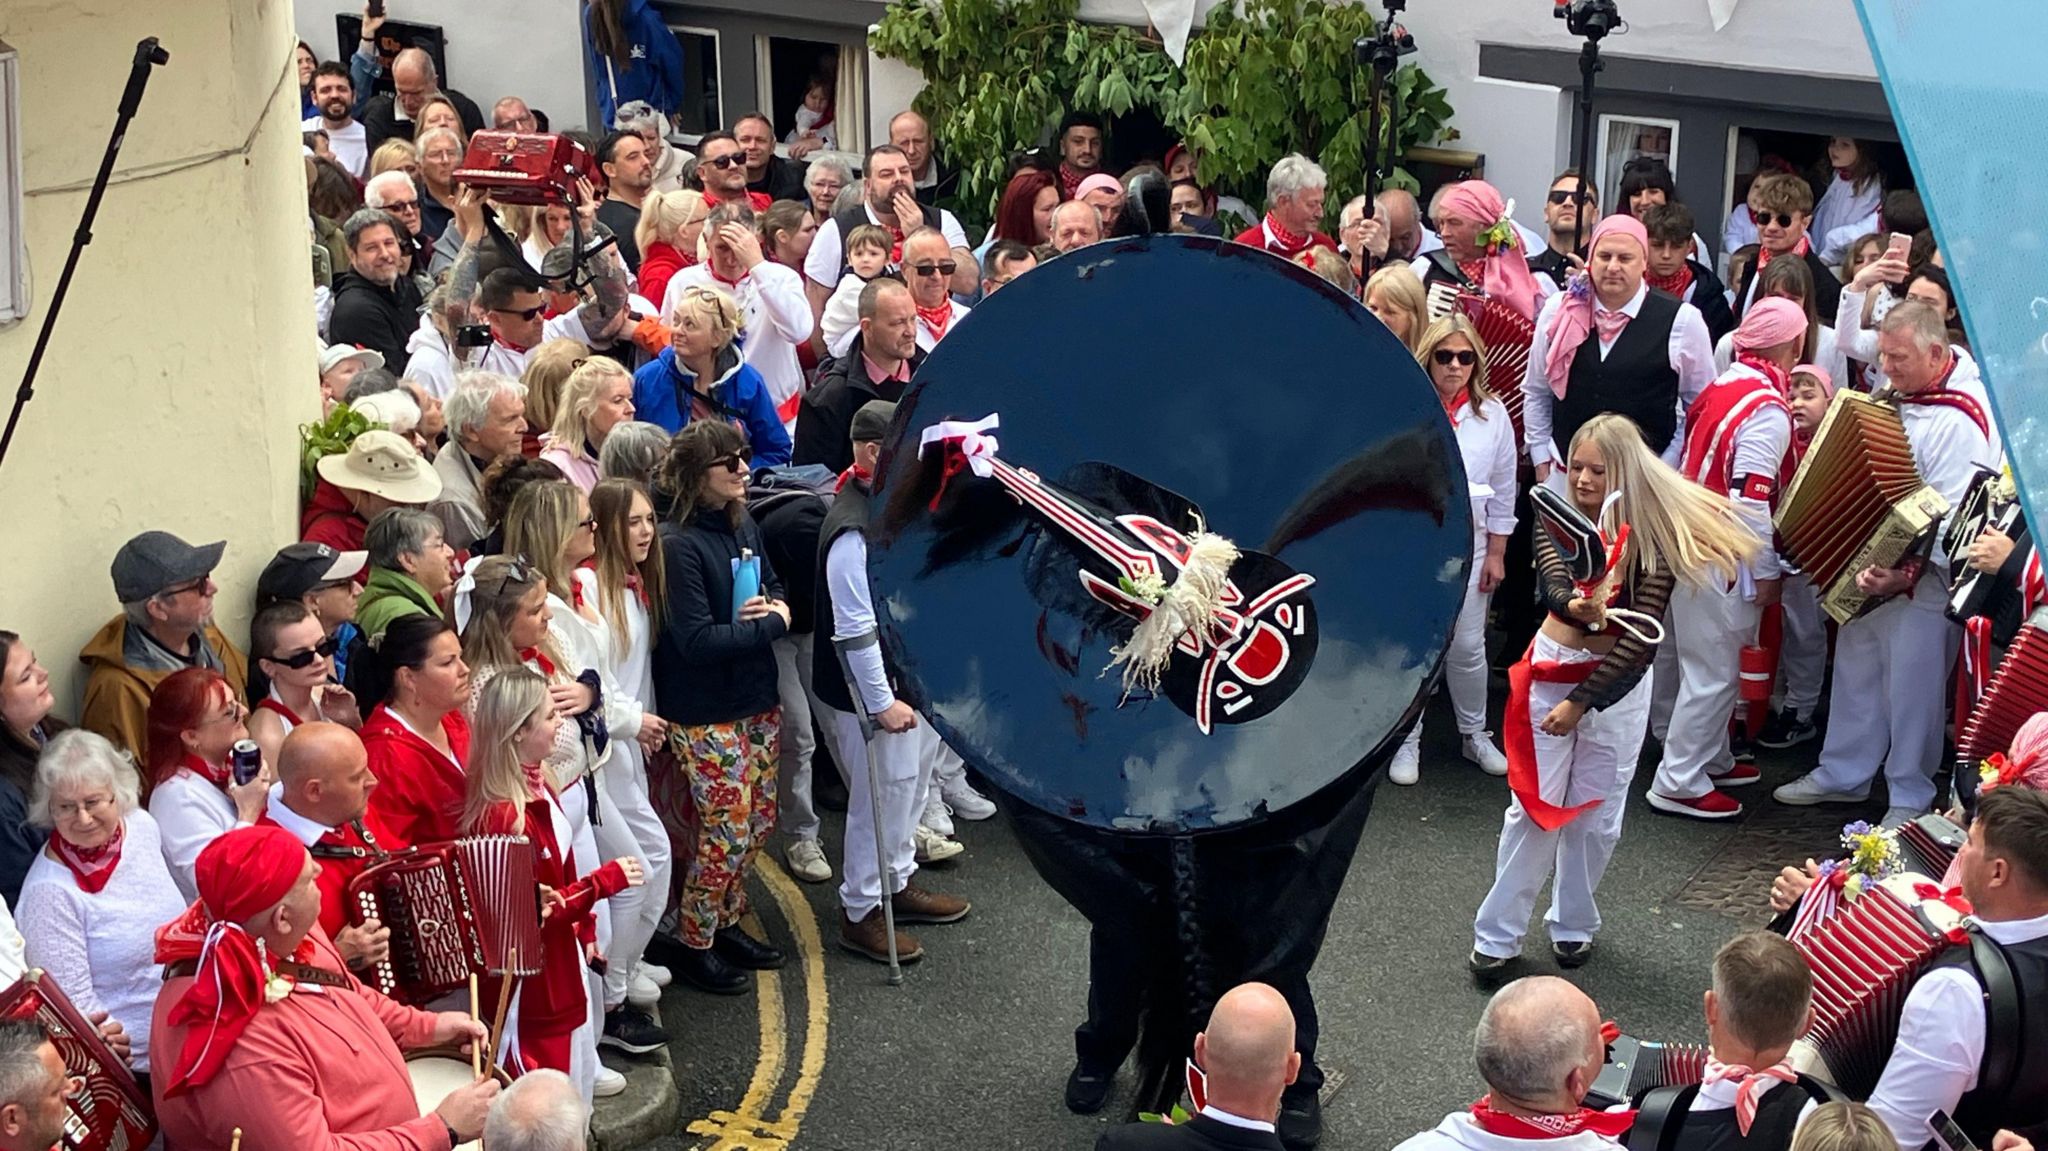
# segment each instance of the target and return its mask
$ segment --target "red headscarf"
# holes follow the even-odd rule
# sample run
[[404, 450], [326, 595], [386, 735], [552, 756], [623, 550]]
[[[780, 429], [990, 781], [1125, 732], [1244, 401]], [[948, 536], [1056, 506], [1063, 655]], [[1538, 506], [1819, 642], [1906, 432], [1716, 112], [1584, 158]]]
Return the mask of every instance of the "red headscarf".
[[1532, 321], [1536, 318], [1544, 297], [1528, 266], [1526, 253], [1519, 232], [1507, 218], [1507, 205], [1499, 191], [1485, 181], [1473, 180], [1454, 185], [1442, 196], [1440, 211], [1480, 222], [1482, 232], [1507, 221], [1505, 245], [1489, 246], [1484, 254], [1484, 266], [1479, 279], [1487, 295], [1501, 300]]
[[273, 972], [261, 942], [239, 925], [280, 903], [300, 881], [309, 855], [295, 835], [274, 824], [233, 829], [214, 840], [196, 857], [195, 877], [200, 899], [182, 918], [158, 930], [156, 961], [170, 963], [193, 957], [195, 929], [204, 929], [196, 950], [198, 965], [194, 981], [167, 1017], [172, 1025], [190, 1025], [164, 1093], [171, 1097], [208, 1082], [220, 1070], [241, 1033], [264, 1002]]
[[[1593, 330], [1596, 301], [1589, 281], [1575, 277], [1558, 307], [1548, 333], [1545, 374], [1554, 396], [1563, 399], [1574, 356]], [[1619, 213], [1603, 218], [1593, 230], [1586, 249], [1589, 257], [1605, 237], [1620, 235], [1635, 241], [1641, 248], [1647, 265], [1649, 241], [1645, 227], [1631, 216]]]

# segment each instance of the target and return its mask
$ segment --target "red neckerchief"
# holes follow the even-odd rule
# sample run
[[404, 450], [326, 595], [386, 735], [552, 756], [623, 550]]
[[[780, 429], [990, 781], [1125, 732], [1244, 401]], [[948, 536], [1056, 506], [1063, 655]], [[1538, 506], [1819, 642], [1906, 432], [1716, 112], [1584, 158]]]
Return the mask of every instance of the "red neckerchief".
[[1468, 391], [1463, 388], [1446, 398], [1439, 392], [1439, 398], [1447, 418], [1454, 429], [1459, 425], [1460, 421], [1457, 415], [1458, 410], [1467, 404], [1468, 397]]
[[1798, 1078], [1786, 1060], [1757, 1070], [1745, 1065], [1727, 1065], [1709, 1056], [1702, 1081], [1703, 1085], [1732, 1080], [1738, 1084], [1734, 1109], [1740, 1134], [1746, 1137], [1754, 1123], [1762, 1095], [1776, 1083], [1794, 1083]]
[[1990, 422], [1981, 404], [1973, 397], [1965, 393], [1951, 390], [1947, 386], [1961, 361], [1951, 348], [1948, 365], [1932, 385], [1913, 394], [1897, 393], [1900, 403], [1940, 405], [1955, 408], [1970, 417], [1988, 439], [1990, 435]]
[[834, 490], [835, 494], [846, 486], [850, 481], [857, 482], [864, 486], [872, 484], [872, 472], [855, 464], [850, 466], [839, 475]]
[[1789, 374], [1775, 364], [1756, 356], [1753, 352], [1745, 350], [1737, 354], [1736, 362], [1753, 370], [1767, 378], [1781, 397], [1789, 396]]
[[[1811, 250], [1810, 241], [1806, 236], [1802, 236], [1795, 247], [1785, 254], [1803, 258], [1807, 256]], [[1775, 254], [1769, 249], [1760, 247], [1756, 262], [1756, 271], [1759, 275], [1768, 265]]]
[[638, 571], [629, 569], [625, 576], [625, 587], [635, 595], [643, 607], [650, 607], [650, 599], [644, 583]]
[[551, 793], [552, 789], [542, 764], [538, 763], [521, 764], [524, 778], [532, 797], [536, 799], [546, 799]]
[[1280, 224], [1269, 211], [1264, 218], [1263, 224], [1268, 240], [1267, 248], [1282, 254], [1291, 257], [1309, 248], [1314, 240], [1313, 234], [1305, 235], [1293, 233]]
[[1473, 1103], [1470, 1111], [1474, 1121], [1489, 1134], [1518, 1139], [1541, 1140], [1566, 1138], [1587, 1130], [1611, 1139], [1617, 1138], [1629, 1130], [1638, 1114], [1633, 1110], [1606, 1112], [1582, 1107], [1570, 1114], [1523, 1117], [1500, 1112], [1490, 1106], [1490, 1094]]
[[1651, 287], [1665, 292], [1683, 301], [1695, 278], [1689, 262], [1681, 264], [1678, 271], [1667, 277], [1660, 277], [1646, 271], [1644, 279]]
[[49, 841], [51, 849], [55, 856], [72, 874], [81, 890], [89, 894], [96, 894], [104, 888], [118, 865], [125, 836], [125, 824], [118, 822], [114, 833], [107, 842], [95, 848], [81, 848], [72, 843], [59, 831], [53, 831]]
[[715, 262], [707, 261], [704, 266], [714, 280], [730, 287], [736, 288], [742, 279], [746, 279], [746, 272], [739, 277], [730, 279], [721, 274], [717, 269]]
[[545, 677], [552, 677], [556, 669], [554, 663], [537, 647], [531, 647], [520, 650], [519, 655], [522, 661], [535, 663]]
[[943, 338], [953, 314], [950, 300], [945, 300], [935, 308], [916, 307], [916, 312], [920, 320], [931, 330], [935, 341]]
[[216, 786], [225, 789], [231, 778], [230, 770], [224, 765], [214, 765], [196, 755], [188, 753], [181, 758], [179, 766], [191, 771]]
[[1063, 161], [1059, 166], [1056, 173], [1059, 181], [1062, 200], [1070, 200], [1076, 197], [1079, 185], [1089, 173], [1076, 172]]
[[579, 612], [585, 607], [586, 601], [583, 582], [571, 576], [570, 583], [572, 598], [572, 604]]

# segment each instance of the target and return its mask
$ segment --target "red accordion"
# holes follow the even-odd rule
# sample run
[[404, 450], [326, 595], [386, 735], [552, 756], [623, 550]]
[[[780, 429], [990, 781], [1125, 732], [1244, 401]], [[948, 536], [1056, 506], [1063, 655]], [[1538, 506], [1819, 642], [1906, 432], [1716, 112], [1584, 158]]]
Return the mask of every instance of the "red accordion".
[[1943, 877], [1966, 840], [1968, 832], [1942, 815], [1930, 813], [1908, 822], [1898, 829], [1898, 837], [1908, 870], [1938, 879]]
[[1895, 568], [1937, 529], [1949, 509], [1945, 499], [1921, 479], [1895, 405], [1848, 389], [1838, 391], [1777, 508], [1776, 525], [1782, 552], [1810, 577], [1825, 612], [1844, 624], [1875, 604], [1856, 587], [1855, 575], [1867, 566]]
[[2010, 646], [1994, 669], [1985, 690], [1966, 719], [1960, 721], [1956, 735], [1958, 770], [1975, 775], [1984, 759], [2007, 750], [2020, 727], [2036, 713], [2048, 708], [2048, 609], [2038, 609], [2019, 628]]
[[1485, 345], [1486, 386], [1507, 408], [1515, 433], [1518, 454], [1522, 453], [1524, 398], [1520, 387], [1527, 370], [1535, 329], [1533, 322], [1502, 301], [1462, 291], [1452, 284], [1438, 283], [1431, 288], [1429, 310], [1430, 319], [1442, 318], [1453, 307], [1461, 309], [1473, 325]]
[[542, 954], [541, 923], [533, 844], [522, 836], [481, 836], [399, 852], [364, 869], [348, 885], [348, 910], [351, 922], [358, 925], [373, 917], [390, 930], [389, 958], [375, 966], [374, 981], [380, 992], [406, 1003], [422, 1004], [465, 987], [471, 974], [538, 975]]
[[498, 204], [542, 205], [574, 203], [579, 179], [598, 181], [598, 168], [593, 156], [571, 137], [553, 134], [532, 134], [485, 130], [472, 137], [460, 167], [452, 174], [455, 182], [483, 190]]
[[68, 1073], [85, 1081], [82, 1090], [65, 1098], [68, 1114], [61, 1143], [70, 1151], [140, 1151], [154, 1141], [157, 1131], [151, 1100], [143, 1093], [128, 1068], [102, 1040], [96, 1028], [83, 1018], [42, 970], [31, 968], [13, 985], [0, 992], [0, 1018], [36, 1021], [58, 1052]]
[[1927, 881], [1909, 873], [1865, 885], [1860, 895], [1791, 940], [1809, 962], [1814, 981], [1813, 1002], [1815, 1021], [1804, 1041], [1811, 1044], [1825, 1064], [1825, 1078], [1855, 1098], [1867, 1098], [1881, 1075], [1894, 1046], [1905, 1000], [1915, 981], [1946, 950], [1954, 945], [1948, 934], [1960, 917], [1943, 902], [1921, 898], [1914, 889]]

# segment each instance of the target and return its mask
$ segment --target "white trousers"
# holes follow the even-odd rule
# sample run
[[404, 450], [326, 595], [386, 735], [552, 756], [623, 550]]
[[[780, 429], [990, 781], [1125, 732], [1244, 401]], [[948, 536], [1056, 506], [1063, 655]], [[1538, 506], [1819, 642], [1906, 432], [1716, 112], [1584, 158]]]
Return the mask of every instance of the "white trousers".
[[[1486, 656], [1486, 630], [1491, 594], [1478, 592], [1478, 579], [1485, 554], [1482, 549], [1475, 557], [1465, 600], [1457, 617], [1445, 660], [1444, 682], [1447, 686], [1461, 736], [1480, 735], [1486, 730], [1488, 681], [1490, 671]], [[1419, 720], [1410, 731], [1407, 742], [1412, 747], [1420, 744], [1422, 724]]]
[[1802, 573], [1786, 573], [1782, 587], [1782, 630], [1777, 683], [1778, 707], [1794, 712], [1810, 722], [1818, 707], [1826, 669], [1827, 655], [1826, 619], [1810, 579]]
[[603, 1002], [607, 1009], [624, 1003], [632, 966], [641, 960], [657, 929], [672, 882], [673, 864], [671, 842], [650, 798], [643, 751], [634, 740], [615, 741], [613, 754], [601, 773], [601, 790], [608, 805], [601, 810], [608, 832], [615, 824], [625, 835], [610, 841], [619, 848], [629, 839], [633, 847], [625, 853], [638, 856], [645, 869], [646, 881], [642, 887], [626, 889], [608, 900], [613, 936], [603, 988]]
[[787, 634], [771, 644], [778, 666], [778, 691], [781, 709], [781, 745], [778, 778], [779, 827], [793, 839], [817, 840], [821, 824], [813, 801], [812, 772], [815, 744], [813, 729], [814, 707], [820, 707], [812, 690], [814, 633]]
[[[1666, 638], [1658, 654], [1670, 649], [1676, 665], [1676, 687], [1663, 741], [1663, 755], [1652, 786], [1657, 793], [1674, 798], [1697, 798], [1714, 789], [1710, 776], [1726, 773], [1734, 766], [1728, 726], [1739, 697], [1741, 648], [1755, 642], [1761, 610], [1734, 590], [1723, 590], [1718, 584], [1699, 589], [1682, 582], [1673, 588], [1666, 617]], [[1664, 687], [1660, 668], [1658, 688]]]
[[[1510, 799], [1497, 852], [1496, 879], [1474, 918], [1474, 950], [1492, 957], [1511, 957], [1519, 954], [1538, 892], [1554, 871], [1553, 899], [1546, 918], [1553, 942], [1589, 941], [1601, 926], [1594, 895], [1619, 839], [1629, 788], [1641, 751], [1654, 672], [1650, 672], [1621, 700], [1606, 709], [1586, 713], [1572, 733], [1555, 737], [1542, 732], [1540, 724], [1549, 711], [1571, 694], [1575, 684], [1533, 682], [1528, 691], [1540, 798], [1554, 805], [1573, 806], [1596, 799], [1603, 801], [1556, 830], [1546, 831], [1531, 820], [1518, 799]], [[1539, 633], [1534, 641], [1533, 662], [1596, 662], [1600, 656], [1563, 647]]]
[[1814, 780], [1831, 793], [1865, 790], [1882, 768], [1888, 786], [1890, 806], [1929, 810], [1936, 796], [1932, 778], [1941, 761], [1947, 680], [1957, 654], [1962, 631], [1945, 617], [1946, 582], [1931, 564], [1910, 596], [1894, 599], [1838, 628], [1828, 728]]
[[917, 727], [902, 733], [877, 732], [864, 751], [858, 716], [821, 704], [832, 738], [832, 749], [845, 768], [849, 794], [842, 863], [841, 902], [849, 919], [857, 922], [879, 907], [883, 896], [882, 871], [876, 856], [876, 803], [871, 801], [867, 756], [872, 751], [879, 783], [879, 806], [883, 843], [895, 881], [888, 894], [900, 893], [916, 870], [914, 836], [943, 744], [930, 722], [920, 715]]

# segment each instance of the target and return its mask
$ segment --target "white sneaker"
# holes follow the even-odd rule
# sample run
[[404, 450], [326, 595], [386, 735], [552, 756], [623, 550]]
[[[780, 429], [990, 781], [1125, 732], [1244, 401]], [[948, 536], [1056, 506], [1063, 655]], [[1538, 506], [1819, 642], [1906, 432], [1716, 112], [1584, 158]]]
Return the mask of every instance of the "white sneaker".
[[593, 1090], [593, 1095], [600, 1098], [616, 1096], [624, 1092], [628, 1082], [623, 1074], [606, 1066], [600, 1065], [596, 1073]]
[[625, 997], [627, 1004], [645, 1011], [652, 1011], [658, 1008], [662, 992], [661, 987], [642, 974], [636, 968], [629, 978]]
[[818, 841], [814, 839], [796, 839], [786, 848], [785, 859], [791, 873], [800, 880], [810, 883], [821, 883], [831, 880], [833, 872]]
[[922, 826], [943, 837], [951, 837], [955, 831], [951, 809], [942, 797], [940, 790], [936, 786], [930, 791], [928, 800], [920, 820]]
[[1773, 790], [1773, 798], [1780, 803], [1793, 806], [1808, 806], [1822, 804], [1847, 804], [1864, 802], [1868, 797], [1868, 789], [1858, 792], [1829, 792], [1817, 781], [1815, 773], [1810, 773]]
[[964, 774], [945, 781], [942, 788], [934, 789], [941, 792], [943, 800], [953, 815], [965, 820], [978, 822], [992, 818], [997, 810], [995, 803], [971, 787]]
[[965, 846], [943, 836], [928, 827], [920, 825], [915, 831], [915, 858], [918, 863], [934, 863], [952, 859], [964, 853]]
[[1465, 736], [1462, 741], [1464, 758], [1478, 765], [1487, 775], [1502, 776], [1508, 772], [1508, 764], [1505, 755], [1494, 743], [1491, 732], [1482, 732]]
[[654, 983], [657, 987], [666, 988], [673, 980], [672, 972], [665, 966], [641, 961], [634, 965], [633, 973], [634, 977], [643, 977]]
[[1409, 741], [1403, 743], [1394, 756], [1389, 768], [1388, 777], [1389, 781], [1398, 785], [1413, 785], [1419, 781], [1419, 741]]

